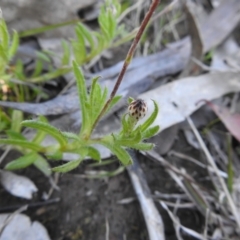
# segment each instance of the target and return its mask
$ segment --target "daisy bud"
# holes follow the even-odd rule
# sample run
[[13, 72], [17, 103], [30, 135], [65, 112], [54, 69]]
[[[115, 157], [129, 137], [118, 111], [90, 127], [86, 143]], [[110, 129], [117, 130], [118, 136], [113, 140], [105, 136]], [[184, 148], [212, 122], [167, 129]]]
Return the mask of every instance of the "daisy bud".
[[145, 101], [141, 99], [138, 99], [133, 101], [129, 104], [128, 111], [129, 115], [137, 121], [144, 117], [146, 114], [147, 110], [147, 106]]

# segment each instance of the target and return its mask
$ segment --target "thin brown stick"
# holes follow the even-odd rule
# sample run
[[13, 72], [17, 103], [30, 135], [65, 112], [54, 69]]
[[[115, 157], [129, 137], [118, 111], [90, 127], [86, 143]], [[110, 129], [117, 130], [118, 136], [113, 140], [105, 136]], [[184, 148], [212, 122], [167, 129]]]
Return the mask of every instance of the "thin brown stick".
[[119, 72], [118, 78], [114, 87], [107, 102], [106, 102], [104, 106], [94, 123], [92, 127], [92, 131], [96, 126], [99, 121], [106, 111], [108, 107], [116, 93], [122, 81], [128, 66], [130, 63], [137, 46], [138, 43], [146, 27], [150, 20], [150, 19], [157, 7], [160, 2], [160, 0], [153, 0], [149, 9], [143, 20], [137, 33], [135, 38], [134, 39], [130, 48], [125, 59], [124, 64], [122, 68], [120, 74]]

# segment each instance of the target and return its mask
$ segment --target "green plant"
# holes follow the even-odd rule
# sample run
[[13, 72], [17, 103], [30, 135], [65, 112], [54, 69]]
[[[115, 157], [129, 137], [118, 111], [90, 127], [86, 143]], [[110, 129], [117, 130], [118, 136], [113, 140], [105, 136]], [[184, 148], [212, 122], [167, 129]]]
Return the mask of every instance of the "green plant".
[[[72, 71], [71, 60], [71, 51], [73, 54], [77, 64], [81, 66], [89, 62], [96, 57], [101, 55], [103, 51], [112, 47], [117, 43], [118, 45], [123, 43], [129, 40], [129, 37], [127, 32], [125, 32], [124, 25], [120, 25], [116, 22], [121, 12], [121, 6], [118, 0], [106, 0], [102, 6], [98, 18], [98, 22], [100, 27], [99, 31], [89, 30], [84, 24], [79, 22], [75, 28], [76, 39], [70, 40], [70, 44], [65, 41], [62, 42], [63, 50], [63, 54], [62, 58], [61, 65], [58, 69], [50, 73], [47, 73], [37, 77], [29, 79], [31, 82], [36, 83], [46, 81], [54, 77], [56, 77]], [[134, 38], [131, 34], [130, 38]], [[126, 35], [128, 38], [125, 39]]]
[[[158, 114], [158, 105], [153, 100], [154, 106], [154, 110], [151, 115], [147, 118], [143, 124], [138, 125], [138, 120], [133, 113], [130, 106], [130, 114], [123, 115], [121, 122], [122, 126], [120, 131], [98, 138], [92, 138], [92, 133], [100, 119], [104, 115], [120, 100], [121, 96], [115, 96], [118, 89], [138, 43], [152, 15], [158, 4], [158, 0], [154, 0], [140, 27], [138, 32], [126, 57], [125, 62], [108, 100], [108, 88], [101, 89], [98, 81], [99, 77], [93, 78], [91, 88], [89, 94], [87, 91], [85, 80], [82, 72], [78, 65], [78, 61], [77, 56], [72, 66], [76, 80], [80, 106], [82, 113], [82, 124], [78, 135], [70, 132], [62, 132], [58, 129], [48, 123], [44, 117], [40, 117], [39, 120], [29, 120], [21, 122], [21, 126], [33, 128], [37, 130], [36, 135], [30, 141], [26, 140], [24, 136], [19, 133], [19, 126], [17, 134], [11, 134], [8, 139], [0, 139], [0, 143], [14, 146], [26, 155], [11, 162], [5, 166], [6, 169], [11, 170], [25, 167], [34, 164], [47, 175], [48, 164], [42, 155], [49, 159], [60, 160], [64, 154], [68, 152], [78, 154], [80, 158], [54, 168], [53, 171], [62, 172], [66, 172], [75, 168], [88, 156], [97, 161], [101, 161], [100, 154], [94, 146], [98, 144], [102, 145], [109, 149], [115, 155], [116, 155], [123, 165], [126, 166], [132, 163], [131, 156], [127, 153], [127, 148], [131, 148], [145, 151], [153, 148], [153, 144], [144, 142], [144, 140], [156, 134], [159, 130], [159, 126], [151, 127]], [[129, 102], [132, 107], [136, 107], [138, 111], [145, 113], [146, 107], [142, 101], [132, 102], [135, 100], [130, 97]], [[56, 140], [56, 144], [47, 147], [40, 145], [47, 133]], [[139, 112], [135, 112], [140, 118]], [[102, 20], [107, 21], [108, 19]]]
[[[60, 76], [71, 71], [72, 71], [71, 58], [71, 53], [73, 53], [78, 64], [83, 65], [90, 61], [95, 57], [100, 55], [104, 50], [111, 47], [116, 40], [123, 39], [122, 44], [125, 40], [122, 37], [126, 35], [123, 25], [119, 26], [117, 23], [117, 19], [120, 13], [121, 7], [117, 0], [107, 0], [105, 4], [102, 5], [98, 20], [100, 27], [100, 31], [94, 31], [90, 30], [83, 24], [78, 22], [77, 26], [75, 27], [76, 39], [73, 39], [69, 42], [64, 40], [62, 43], [63, 53], [61, 57], [61, 66], [55, 70], [52, 66], [50, 56], [55, 53], [47, 52], [36, 52], [35, 69], [30, 73], [26, 73], [24, 65], [20, 59], [13, 59], [14, 56], [19, 46], [19, 34], [14, 30], [12, 37], [11, 37], [3, 18], [0, 19], [0, 99], [19, 102], [30, 101], [40, 94], [47, 97], [42, 90], [35, 83], [43, 82]], [[69, 24], [77, 23], [75, 19], [74, 21], [42, 27], [37, 29], [33, 29], [20, 33], [20, 36], [28, 36], [46, 31]], [[11, 124], [9, 124], [9, 119], [11, 119], [11, 111], [7, 113], [0, 109], [0, 131], [7, 130]], [[49, 67], [48, 73], [43, 73], [43, 69], [44, 61]]]

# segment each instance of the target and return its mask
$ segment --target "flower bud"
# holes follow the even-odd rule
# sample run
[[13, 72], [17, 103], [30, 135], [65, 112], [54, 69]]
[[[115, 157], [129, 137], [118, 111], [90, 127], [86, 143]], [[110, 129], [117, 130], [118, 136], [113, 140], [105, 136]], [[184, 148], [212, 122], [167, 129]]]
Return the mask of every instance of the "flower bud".
[[137, 121], [144, 117], [146, 114], [147, 110], [147, 106], [144, 100], [140, 99], [138, 99], [133, 101], [129, 104], [128, 111], [129, 115]]

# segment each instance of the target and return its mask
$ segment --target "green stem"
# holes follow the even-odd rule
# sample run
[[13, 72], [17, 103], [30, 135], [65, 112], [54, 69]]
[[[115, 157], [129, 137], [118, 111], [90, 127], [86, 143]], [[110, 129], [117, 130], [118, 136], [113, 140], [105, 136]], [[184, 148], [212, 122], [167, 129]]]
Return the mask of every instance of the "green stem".
[[120, 74], [119, 72], [118, 78], [114, 87], [111, 93], [109, 98], [105, 104], [103, 108], [95, 121], [92, 127], [91, 132], [94, 130], [97, 124], [101, 118], [105, 113], [108, 108], [120, 85], [126, 72], [127, 68], [130, 63], [137, 46], [137, 45], [141, 38], [145, 29], [149, 22], [151, 17], [156, 9], [158, 5], [160, 2], [160, 0], [153, 0], [149, 9], [142, 22], [135, 38], [134, 39], [130, 48], [125, 59], [124, 64], [122, 68]]

